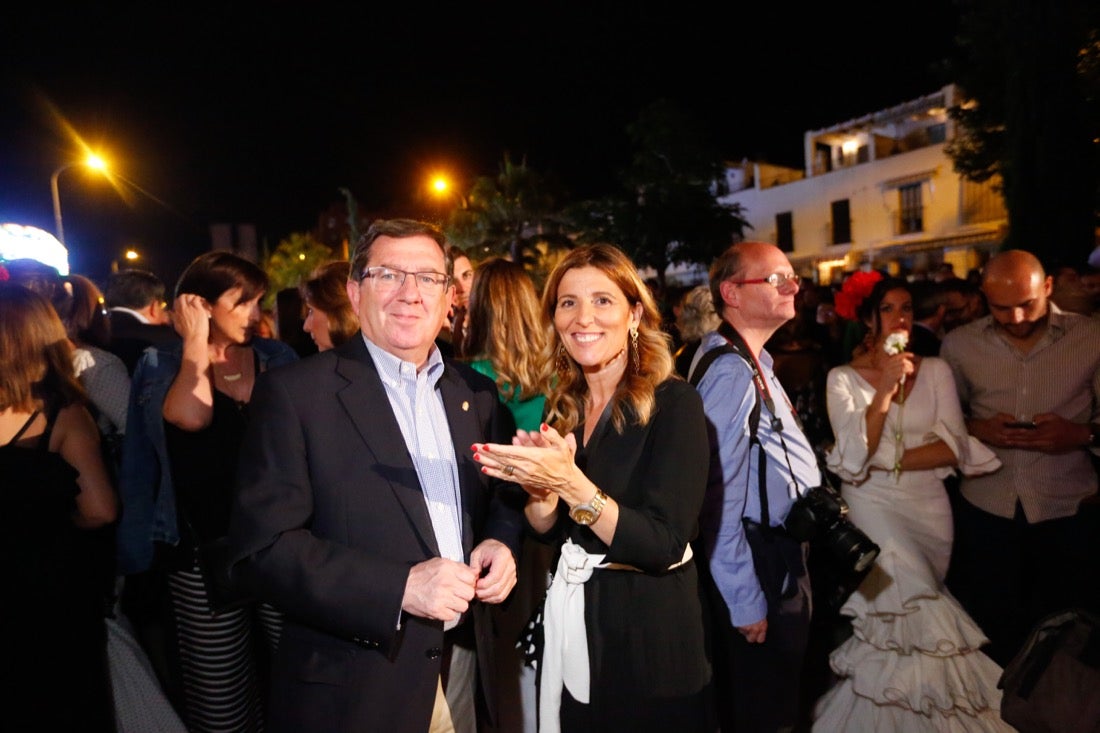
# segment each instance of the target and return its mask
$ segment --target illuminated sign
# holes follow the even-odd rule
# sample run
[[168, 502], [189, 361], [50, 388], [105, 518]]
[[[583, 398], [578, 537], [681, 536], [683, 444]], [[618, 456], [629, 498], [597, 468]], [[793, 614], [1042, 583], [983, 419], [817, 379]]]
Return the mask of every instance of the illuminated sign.
[[11, 260], [29, 258], [53, 267], [63, 276], [67, 276], [69, 272], [68, 249], [53, 235], [36, 227], [11, 223], [1, 223], [0, 228], [0, 260]]

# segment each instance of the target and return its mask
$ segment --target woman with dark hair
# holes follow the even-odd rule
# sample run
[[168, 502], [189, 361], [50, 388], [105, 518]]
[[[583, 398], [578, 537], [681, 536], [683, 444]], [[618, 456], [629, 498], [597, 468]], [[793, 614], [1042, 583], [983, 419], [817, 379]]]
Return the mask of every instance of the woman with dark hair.
[[519, 483], [528, 492], [525, 515], [531, 529], [548, 541], [561, 541], [556, 573], [545, 600], [544, 647], [539, 664], [539, 731], [543, 733], [559, 730], [707, 731], [710, 670], [704, 645], [703, 616], [689, 542], [694, 539], [707, 481], [709, 450], [702, 402], [696, 389], [674, 375], [670, 346], [656, 303], [627, 255], [610, 244], [581, 246], [569, 252], [551, 273], [542, 297], [542, 314], [549, 334], [541, 361], [554, 371], [555, 382], [548, 399], [547, 422], [534, 431], [518, 431], [512, 445], [474, 445], [475, 457], [488, 475]]
[[831, 369], [827, 381], [827, 406], [836, 441], [827, 454], [828, 467], [842, 479], [842, 493], [850, 508], [848, 518], [882, 548], [873, 568], [839, 611], [852, 619], [852, 636], [832, 653], [829, 664], [841, 680], [817, 703], [814, 730], [983, 731], [1012, 730], [1000, 720], [999, 667], [979, 650], [988, 640], [943, 585], [953, 541], [951, 509], [943, 481], [956, 468], [970, 476], [995, 470], [1001, 465], [993, 453], [967, 432], [950, 367], [938, 357], [917, 357], [906, 349], [912, 326], [912, 295], [905, 280], [886, 278], [876, 281], [868, 294], [851, 303], [869, 334], [849, 364]]
[[74, 374], [71, 347], [56, 312], [46, 298], [19, 285], [0, 282], [0, 550], [5, 558], [4, 591], [0, 596], [0, 638], [4, 638], [3, 661], [9, 673], [0, 689], [0, 717], [11, 730], [63, 730], [114, 731], [112, 703], [107, 674], [103, 592], [97, 555], [88, 552], [90, 532], [114, 522], [118, 503], [101, 457], [97, 427], [84, 405], [85, 394]]
[[359, 322], [347, 294], [347, 284], [351, 263], [345, 259], [321, 264], [300, 287], [301, 296], [307, 310], [302, 329], [311, 336], [319, 351], [326, 351], [342, 344], [359, 332]]
[[256, 636], [256, 621], [261, 625], [272, 650], [277, 641], [281, 618], [271, 607], [245, 603], [224, 608], [211, 592], [218, 569], [204, 560], [204, 551], [226, 535], [238, 454], [248, 416], [248, 403], [258, 374], [297, 359], [295, 352], [282, 342], [252, 336], [268, 277], [254, 264], [228, 252], [209, 252], [193, 260], [177, 281], [173, 324], [183, 340], [177, 346], [147, 349], [135, 369], [120, 485], [125, 511], [119, 530], [120, 572], [127, 574], [166, 570], [175, 661], [182, 690], [184, 719], [190, 731], [253, 731], [262, 729], [261, 687], [266, 653]]

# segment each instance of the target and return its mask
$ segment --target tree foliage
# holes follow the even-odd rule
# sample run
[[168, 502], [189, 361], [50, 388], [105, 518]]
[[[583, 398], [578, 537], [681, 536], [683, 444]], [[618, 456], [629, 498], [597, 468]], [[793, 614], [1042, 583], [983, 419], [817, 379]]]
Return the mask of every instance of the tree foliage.
[[1098, 64], [1097, 3], [1087, 0], [958, 0], [961, 12], [957, 49], [947, 65], [967, 101], [949, 111], [960, 127], [958, 138], [947, 147], [957, 172], [972, 180], [983, 181], [998, 173], [1002, 177], [1010, 230], [1003, 247], [1029, 249], [1049, 263], [1082, 263], [1095, 245], [1100, 159], [1095, 141], [1100, 135], [1100, 105]]
[[276, 249], [265, 257], [261, 266], [269, 277], [269, 287], [263, 299], [264, 307], [271, 307], [279, 291], [288, 288], [297, 288], [312, 272], [319, 265], [336, 258], [332, 250], [319, 242], [309, 233], [293, 233], [280, 242]]
[[470, 254], [472, 260], [478, 261], [492, 255], [505, 256], [532, 269], [538, 264], [546, 248], [567, 247], [571, 244], [558, 208], [563, 194], [556, 183], [528, 166], [525, 159], [516, 165], [506, 153], [496, 177], [485, 176], [477, 178], [461, 207], [452, 212], [445, 226], [449, 238]]
[[622, 192], [601, 200], [584, 202], [572, 208], [569, 213], [580, 229], [579, 241], [605, 240], [618, 244], [640, 268], [651, 267], [657, 272], [660, 286], [664, 288], [666, 268], [675, 263], [709, 263], [743, 233], [746, 222], [739, 207], [723, 206], [716, 198], [724, 193], [725, 165], [709, 141], [709, 134], [695, 119], [671, 103], [661, 100], [646, 108], [626, 130], [635, 149], [631, 165], [620, 174]]
[[670, 103], [657, 102], [626, 129], [636, 151], [631, 165], [620, 174], [623, 189], [614, 196], [562, 206], [565, 193], [553, 182], [527, 166], [525, 160], [516, 165], [506, 153], [497, 176], [478, 178], [459, 208], [451, 214], [445, 227], [449, 237], [477, 261], [496, 254], [521, 262], [540, 283], [561, 253], [578, 242], [606, 241], [622, 247], [639, 268], [653, 267], [663, 288], [666, 269], [673, 263], [702, 263], [707, 265], [732, 242], [740, 238], [746, 223], [739, 208], [720, 205], [716, 198], [724, 193], [725, 167], [699, 123]]

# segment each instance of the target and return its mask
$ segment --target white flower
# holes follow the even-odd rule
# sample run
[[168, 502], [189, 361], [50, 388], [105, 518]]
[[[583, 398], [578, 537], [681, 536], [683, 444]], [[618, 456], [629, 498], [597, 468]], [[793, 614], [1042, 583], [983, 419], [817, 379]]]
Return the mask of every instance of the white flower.
[[884, 350], [887, 354], [892, 355], [903, 353], [906, 349], [908, 342], [908, 333], [901, 331], [895, 331], [886, 338], [884, 344]]

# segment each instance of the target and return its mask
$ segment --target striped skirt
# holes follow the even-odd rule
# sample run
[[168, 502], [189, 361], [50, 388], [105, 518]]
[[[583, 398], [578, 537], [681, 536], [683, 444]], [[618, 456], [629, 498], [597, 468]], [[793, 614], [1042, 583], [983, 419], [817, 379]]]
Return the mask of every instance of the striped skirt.
[[167, 575], [180, 679], [182, 683], [184, 702], [183, 716], [190, 733], [260, 733], [264, 728], [264, 715], [269, 663], [279, 639], [282, 627], [282, 614], [269, 604], [253, 604], [219, 613], [212, 612], [200, 569], [196, 566], [189, 570], [174, 571]]

